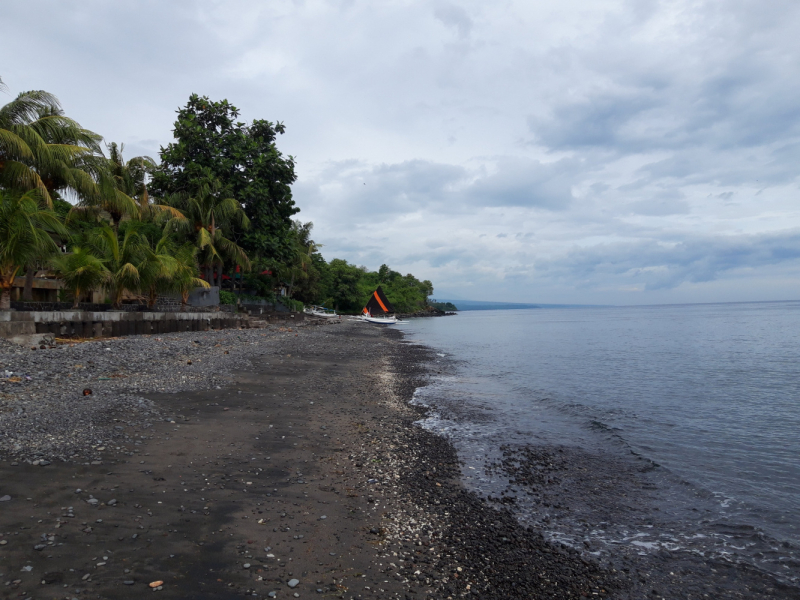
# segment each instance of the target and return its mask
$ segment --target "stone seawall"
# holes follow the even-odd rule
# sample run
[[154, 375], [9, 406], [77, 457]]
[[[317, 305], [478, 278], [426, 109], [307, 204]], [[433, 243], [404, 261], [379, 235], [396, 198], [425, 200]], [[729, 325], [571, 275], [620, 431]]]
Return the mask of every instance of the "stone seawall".
[[73, 311], [0, 311], [0, 337], [25, 345], [35, 345], [52, 342], [55, 337], [90, 338], [115, 337], [128, 335], [159, 334], [184, 331], [206, 331], [210, 329], [250, 328], [250, 321], [248, 316], [228, 313], [190, 312], [167, 312]]

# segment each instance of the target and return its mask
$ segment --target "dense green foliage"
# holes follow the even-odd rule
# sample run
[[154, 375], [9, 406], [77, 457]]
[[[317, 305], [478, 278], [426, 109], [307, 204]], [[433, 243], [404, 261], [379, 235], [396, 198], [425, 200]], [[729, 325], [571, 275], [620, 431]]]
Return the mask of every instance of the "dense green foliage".
[[227, 305], [233, 305], [237, 304], [237, 296], [232, 292], [225, 290], [220, 290], [219, 295], [220, 300], [220, 304]]
[[42, 206], [41, 193], [37, 190], [32, 190], [22, 193], [12, 190], [0, 190], [0, 309], [8, 309], [10, 305], [10, 291], [17, 273], [22, 266], [28, 264], [41, 256], [54, 253], [57, 248], [49, 233], [62, 234], [66, 232], [57, 217], [52, 211]]
[[236, 304], [240, 298], [280, 302], [293, 310], [302, 310], [303, 303], [324, 305], [340, 311], [358, 313], [379, 284], [397, 311], [407, 313], [425, 309], [433, 284], [382, 266], [374, 273], [340, 259], [325, 261], [311, 235], [312, 223], [291, 220], [297, 211], [290, 186], [296, 181], [294, 159], [279, 152], [276, 142], [285, 125], [257, 119], [248, 124], [239, 121], [239, 110], [226, 100], [216, 101], [194, 94], [178, 113], [174, 131], [175, 141], [160, 150], [160, 162], [147, 157], [123, 158], [123, 144], [102, 145], [102, 137], [65, 116], [56, 97], [44, 91], [23, 92], [0, 110], [0, 308], [7, 308], [16, 275], [25, 273], [28, 294], [37, 268], [48, 267], [66, 283], [61, 297], [71, 297], [76, 305], [91, 291], [101, 289], [115, 306], [132, 299], [154, 306], [161, 294], [179, 294], [185, 307], [190, 291], [199, 286], [218, 285], [223, 304]]
[[252, 259], [267, 258], [282, 260], [290, 254], [288, 232], [291, 226], [291, 217], [299, 211], [293, 200], [290, 186], [296, 179], [293, 158], [283, 156], [277, 148], [276, 137], [285, 131], [284, 124], [255, 119], [250, 125], [238, 121], [240, 111], [226, 100], [218, 102], [193, 94], [185, 107], [179, 110], [174, 130], [175, 141], [160, 151], [161, 165], [152, 172], [151, 193], [164, 199], [175, 193], [191, 194], [201, 186], [219, 182], [221, 196], [236, 199], [242, 206], [252, 226], [248, 230], [238, 229], [231, 235]]
[[363, 267], [358, 267], [340, 259], [333, 259], [330, 263], [320, 260], [313, 265], [320, 271], [318, 291], [313, 303], [347, 313], [359, 313], [377, 287], [381, 287], [397, 313], [414, 313], [425, 309], [428, 304], [428, 297], [434, 292], [431, 281], [420, 281], [411, 274], [404, 275], [392, 270], [386, 265], [382, 265], [378, 271], [372, 272]]
[[430, 301], [429, 303], [432, 308], [442, 311], [456, 311], [459, 309], [451, 302], [440, 302]]

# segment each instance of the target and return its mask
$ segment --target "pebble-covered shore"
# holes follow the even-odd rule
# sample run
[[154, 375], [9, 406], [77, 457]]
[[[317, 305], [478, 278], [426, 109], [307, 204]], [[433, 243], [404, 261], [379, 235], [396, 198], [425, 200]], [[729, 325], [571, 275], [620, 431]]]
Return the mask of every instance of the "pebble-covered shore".
[[47, 463], [55, 461], [91, 462], [101, 460], [100, 451], [134, 453], [134, 448], [122, 449], [138, 443], [124, 432], [130, 428], [146, 426], [155, 419], [171, 417], [142, 396], [147, 393], [187, 391], [217, 387], [224, 382], [225, 376], [258, 353], [258, 346], [268, 337], [296, 335], [297, 326], [264, 329], [220, 330], [208, 335], [202, 332], [104, 339], [77, 343], [66, 341], [50, 347], [25, 347], [0, 339], [0, 454], [17, 461]]

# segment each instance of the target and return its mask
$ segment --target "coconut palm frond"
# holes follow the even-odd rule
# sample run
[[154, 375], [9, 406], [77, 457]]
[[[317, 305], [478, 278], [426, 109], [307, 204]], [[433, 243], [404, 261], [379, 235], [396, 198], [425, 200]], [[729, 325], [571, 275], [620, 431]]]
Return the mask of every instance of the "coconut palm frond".
[[54, 95], [44, 91], [38, 91], [30, 91], [21, 93], [12, 101], [0, 108], [0, 127], [13, 123], [28, 122], [35, 120], [43, 110], [62, 110], [58, 100]]
[[9, 129], [4, 129], [0, 128], [0, 154], [6, 157], [16, 157], [22, 160], [32, 160], [34, 156], [33, 152], [23, 138], [13, 131]]
[[221, 235], [217, 235], [214, 239], [214, 244], [217, 248], [221, 249], [223, 254], [231, 258], [234, 262], [236, 264], [248, 270], [251, 268], [251, 263], [245, 251], [233, 241], [229, 240]]
[[14, 160], [6, 160], [3, 164], [2, 170], [0, 170], [0, 182], [11, 189], [32, 190], [37, 190], [41, 195], [48, 206], [52, 206], [52, 200], [49, 192], [39, 173], [25, 164]]

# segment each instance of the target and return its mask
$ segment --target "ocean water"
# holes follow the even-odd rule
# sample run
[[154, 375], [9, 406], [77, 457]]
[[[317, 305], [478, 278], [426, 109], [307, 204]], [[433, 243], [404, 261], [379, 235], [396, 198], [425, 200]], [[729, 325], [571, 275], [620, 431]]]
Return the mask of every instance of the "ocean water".
[[[549, 508], [522, 501], [515, 506], [522, 521], [541, 522], [552, 538], [589, 548], [597, 554], [623, 549], [641, 554], [662, 549], [752, 564], [787, 581], [798, 582], [800, 550], [800, 302], [461, 312], [453, 317], [414, 320], [403, 327], [409, 341], [434, 348], [438, 356], [433, 384], [418, 390], [414, 400], [432, 407], [432, 415], [423, 425], [451, 437], [462, 459], [464, 480], [477, 491], [494, 496], [510, 483], [489, 466], [501, 458], [501, 446], [560, 448], [596, 459], [594, 465], [651, 465], [629, 469], [615, 486], [647, 491], [635, 517], [613, 508], [623, 495], [596, 487], [582, 514], [579, 506], [570, 518], [554, 516]], [[563, 483], [561, 493], [580, 493]]]

